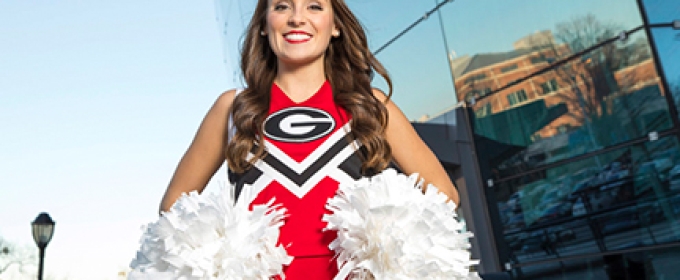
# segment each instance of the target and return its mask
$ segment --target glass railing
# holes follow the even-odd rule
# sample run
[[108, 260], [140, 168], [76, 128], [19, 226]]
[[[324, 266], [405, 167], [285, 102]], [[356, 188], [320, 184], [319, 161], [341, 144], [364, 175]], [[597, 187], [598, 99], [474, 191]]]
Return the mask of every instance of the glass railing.
[[512, 259], [519, 263], [591, 253], [600, 253], [632, 247], [648, 246], [680, 241], [680, 146], [674, 135], [654, 141], [631, 146], [509, 180], [498, 182], [494, 188], [506, 244]]

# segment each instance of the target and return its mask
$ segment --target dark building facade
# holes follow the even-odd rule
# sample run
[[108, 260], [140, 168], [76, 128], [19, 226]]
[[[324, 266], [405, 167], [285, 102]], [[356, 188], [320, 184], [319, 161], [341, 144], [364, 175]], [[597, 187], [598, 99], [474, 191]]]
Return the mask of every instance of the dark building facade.
[[[410, 1], [406, 0], [364, 1], [347, 1], [365, 25], [372, 49], [387, 68], [394, 82], [394, 100], [413, 122], [420, 135], [435, 152], [458, 187], [462, 197], [461, 212], [473, 233], [473, 256], [481, 260], [481, 273], [502, 273], [516, 279], [680, 279], [680, 152], [680, 3], [674, 0], [637, 0]], [[235, 0], [218, 0], [225, 34], [227, 65], [234, 70], [238, 64], [237, 43], [254, 4]], [[376, 78], [375, 87], [386, 89], [384, 82]]]

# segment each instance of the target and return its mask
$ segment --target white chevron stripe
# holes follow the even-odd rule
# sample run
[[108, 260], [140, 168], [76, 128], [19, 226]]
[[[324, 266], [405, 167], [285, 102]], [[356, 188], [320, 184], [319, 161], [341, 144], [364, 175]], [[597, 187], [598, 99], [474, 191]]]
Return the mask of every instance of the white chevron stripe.
[[328, 137], [325, 141], [301, 162], [298, 163], [287, 154], [281, 150], [272, 143], [265, 139], [265, 146], [268, 153], [277, 158], [277, 159], [297, 173], [302, 174], [309, 166], [315, 162], [335, 144], [349, 133], [351, 129], [350, 127], [350, 123], [347, 123]]
[[325, 177], [335, 173], [338, 171], [342, 173], [346, 173], [339, 169], [339, 165], [355, 153], [355, 148], [356, 141], [351, 144], [347, 146], [335, 156], [327, 163], [317, 172], [306, 181], [301, 187], [303, 189], [310, 189]]
[[[255, 162], [254, 167], [259, 169], [264, 173], [253, 185], [256, 189], [258, 193], [268, 186], [272, 180], [276, 180], [292, 193], [299, 198], [302, 198], [318, 184], [322, 180], [327, 176], [328, 176], [339, 182], [342, 182], [353, 179], [343, 171], [338, 168], [340, 164], [352, 155], [355, 151], [355, 147], [358, 147], [358, 142], [355, 141], [344, 148], [320, 169], [316, 172], [306, 181], [300, 186], [299, 186], [294, 182], [277, 170], [262, 160], [258, 160]], [[267, 175], [267, 179], [261, 179]], [[309, 162], [308, 166], [312, 164]], [[300, 173], [304, 172], [303, 169]]]
[[347, 182], [351, 182], [355, 181], [355, 179], [345, 172], [340, 169], [333, 169], [335, 170], [331, 170], [328, 176], [341, 184]]
[[274, 181], [274, 179], [266, 174], [261, 174], [253, 183], [250, 187], [251, 187], [255, 195], [253, 196], [254, 198], [269, 185]]
[[[248, 204], [252, 203], [253, 200], [269, 185], [273, 182], [272, 178], [266, 174], [263, 174], [257, 178], [252, 184], [245, 184], [241, 191], [241, 195], [238, 199], [249, 198], [250, 201], [247, 201]], [[248, 195], [245, 195], [245, 192], [248, 192]]]
[[[271, 179], [277, 181], [281, 184], [292, 193], [298, 197], [298, 198], [302, 198], [309, 190], [304, 190], [292, 181], [287, 177], [271, 166], [265, 162], [261, 160], [257, 160], [254, 165], [255, 168], [257, 168], [264, 173], [262, 176], [268, 175], [271, 176]], [[271, 181], [267, 180], [263, 181], [267, 185], [259, 185], [255, 187], [261, 190], [260, 191], [267, 187]]]

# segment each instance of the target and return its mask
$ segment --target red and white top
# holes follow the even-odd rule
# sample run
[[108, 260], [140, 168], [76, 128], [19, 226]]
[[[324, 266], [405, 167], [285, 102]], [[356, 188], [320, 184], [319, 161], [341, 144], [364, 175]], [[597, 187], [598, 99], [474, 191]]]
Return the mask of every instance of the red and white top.
[[281, 230], [280, 243], [287, 247], [288, 254], [295, 257], [333, 255], [327, 245], [335, 239], [335, 232], [322, 232], [325, 225], [321, 217], [327, 213], [325, 206], [327, 200], [335, 195], [340, 182], [358, 179], [361, 175], [361, 160], [358, 155], [359, 143], [349, 140], [350, 124], [350, 116], [340, 107], [335, 104], [330, 84], [326, 81], [321, 88], [308, 100], [298, 103], [291, 100], [275, 83], [272, 87], [269, 112], [264, 124], [264, 142], [267, 153], [265, 158], [258, 160], [251, 169], [242, 174], [230, 173], [230, 181], [236, 184], [237, 195], [245, 185], [251, 185], [257, 195], [251, 204], [263, 204], [273, 198], [287, 210], [288, 216]]

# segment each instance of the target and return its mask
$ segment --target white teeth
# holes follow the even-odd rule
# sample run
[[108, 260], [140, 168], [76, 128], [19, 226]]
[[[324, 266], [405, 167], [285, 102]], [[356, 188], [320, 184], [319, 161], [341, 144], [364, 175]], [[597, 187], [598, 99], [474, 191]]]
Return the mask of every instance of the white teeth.
[[306, 40], [312, 37], [306, 34], [296, 33], [292, 33], [294, 34], [289, 34], [285, 35], [285, 38], [289, 40]]

